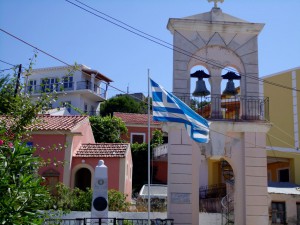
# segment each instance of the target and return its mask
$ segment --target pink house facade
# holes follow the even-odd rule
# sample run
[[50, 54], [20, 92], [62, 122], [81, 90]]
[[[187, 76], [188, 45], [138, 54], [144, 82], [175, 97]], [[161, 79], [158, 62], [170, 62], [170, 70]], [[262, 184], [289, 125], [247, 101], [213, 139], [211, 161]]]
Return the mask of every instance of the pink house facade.
[[104, 160], [105, 164], [108, 168], [108, 189], [115, 189], [123, 193], [127, 196], [127, 200], [131, 201], [132, 177], [132, 162], [130, 144], [126, 143], [122, 144], [106, 143], [95, 143], [94, 138], [89, 120], [87, 116], [57, 116], [43, 115], [39, 117], [41, 122], [32, 130], [30, 144], [38, 148], [36, 154], [45, 159], [46, 165], [40, 169], [39, 173], [45, 178], [47, 186], [53, 187], [59, 182], [69, 187], [73, 188], [77, 187], [83, 189], [91, 186], [95, 168], [99, 160]]
[[[148, 142], [148, 114], [127, 113], [115, 112], [113, 116], [119, 117], [125, 123], [128, 130], [127, 136], [124, 135], [122, 138], [127, 141], [131, 143], [135, 143], [136, 142], [141, 143]], [[158, 183], [163, 184], [167, 184], [168, 167], [167, 164], [167, 155], [156, 152], [167, 146], [166, 144], [158, 148], [154, 149], [153, 161], [151, 164], [155, 171], [155, 175], [154, 180]], [[151, 134], [150, 136], [151, 138], [154, 130], [162, 130], [162, 123], [157, 121], [153, 121], [152, 115], [150, 115], [150, 130]], [[164, 142], [168, 142], [165, 139]]]

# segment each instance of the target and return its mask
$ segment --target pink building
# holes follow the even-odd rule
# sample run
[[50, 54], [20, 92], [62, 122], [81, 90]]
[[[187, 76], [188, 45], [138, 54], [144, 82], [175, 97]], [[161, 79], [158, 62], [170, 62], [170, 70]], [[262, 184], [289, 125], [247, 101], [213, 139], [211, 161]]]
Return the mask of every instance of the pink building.
[[[147, 144], [148, 138], [148, 114], [127, 113], [115, 112], [113, 115], [122, 119], [126, 125], [128, 132], [127, 136], [124, 135], [122, 138], [127, 141], [131, 143], [136, 143], [134, 142], [141, 143], [146, 142]], [[157, 183], [161, 183], [166, 184], [167, 182], [167, 154], [158, 154], [154, 148], [154, 153], [153, 162], [151, 164], [156, 172], [154, 178]], [[162, 130], [162, 123], [157, 121], [153, 121], [152, 115], [150, 115], [150, 130], [152, 138], [153, 130]], [[160, 150], [166, 146], [164, 145], [157, 150]], [[167, 138], [163, 141], [167, 143]]]
[[132, 162], [130, 144], [126, 143], [119, 144], [111, 143], [95, 143], [94, 138], [89, 120], [87, 116], [58, 116], [42, 115], [38, 118], [42, 121], [33, 129], [32, 133], [31, 144], [37, 147], [37, 154], [43, 158], [47, 162], [49, 161], [46, 166], [40, 169], [39, 173], [45, 178], [48, 185], [54, 187], [58, 182], [62, 182], [67, 186], [72, 188], [77, 187], [83, 189], [90, 187], [93, 179], [95, 168], [99, 160], [104, 160], [105, 164], [108, 168], [108, 188], [117, 190], [127, 195], [127, 199], [131, 200], [132, 184]]

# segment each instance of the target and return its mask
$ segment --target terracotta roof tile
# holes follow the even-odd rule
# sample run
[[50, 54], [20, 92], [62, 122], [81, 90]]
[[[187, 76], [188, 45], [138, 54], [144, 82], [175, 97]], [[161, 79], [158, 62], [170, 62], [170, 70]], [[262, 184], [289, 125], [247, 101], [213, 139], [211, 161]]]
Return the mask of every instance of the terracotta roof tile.
[[[38, 115], [38, 120], [37, 124], [32, 125], [28, 126], [29, 131], [30, 130], [46, 131], [59, 130], [66, 131], [70, 131], [73, 129], [79, 124], [85, 120], [89, 119], [88, 118], [87, 116], [60, 116], [42, 115]], [[12, 118], [6, 116], [2, 116], [1, 115], [0, 120], [5, 120], [5, 122], [8, 127], [12, 125], [14, 123], [13, 122]]]
[[103, 157], [108, 158], [112, 157], [123, 158], [125, 157], [126, 151], [130, 144], [128, 143], [95, 143], [93, 144], [82, 144], [80, 148], [75, 152], [74, 157]]
[[50, 130], [61, 130], [70, 131], [75, 128], [78, 124], [82, 122], [88, 118], [87, 116], [59, 116], [43, 115], [39, 115], [38, 118], [41, 121], [36, 125], [32, 125], [34, 126], [29, 128], [33, 128], [35, 130], [41, 130], [45, 131]]
[[[114, 112], [114, 116], [121, 118], [125, 123], [126, 124], [142, 124], [147, 125], [148, 123], [148, 114], [144, 114], [130, 113]], [[157, 121], [153, 121], [153, 118], [151, 114], [150, 116], [150, 120], [152, 125], [158, 125], [162, 124], [161, 122]]]

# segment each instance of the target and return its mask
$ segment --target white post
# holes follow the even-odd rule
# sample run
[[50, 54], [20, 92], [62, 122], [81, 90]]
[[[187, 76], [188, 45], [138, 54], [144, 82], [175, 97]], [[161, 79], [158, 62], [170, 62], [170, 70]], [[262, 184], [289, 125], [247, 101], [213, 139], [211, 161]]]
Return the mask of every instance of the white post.
[[[108, 181], [107, 168], [104, 164], [104, 160], [99, 160], [98, 164], [95, 169], [94, 179], [93, 184], [93, 194], [92, 203], [91, 218], [108, 218]], [[107, 222], [107, 220], [102, 220], [102, 222]]]

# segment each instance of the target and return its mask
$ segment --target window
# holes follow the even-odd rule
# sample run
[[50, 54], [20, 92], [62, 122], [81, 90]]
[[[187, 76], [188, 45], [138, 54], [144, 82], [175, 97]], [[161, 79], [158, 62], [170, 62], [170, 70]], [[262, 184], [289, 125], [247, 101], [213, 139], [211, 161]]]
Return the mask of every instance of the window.
[[64, 90], [73, 90], [73, 76], [65, 76], [67, 77], [63, 77], [63, 84]]
[[58, 88], [58, 78], [44, 78], [46, 79], [42, 79], [42, 92], [53, 92], [55, 89], [57, 92]]
[[71, 101], [64, 101], [66, 102], [62, 102], [62, 106], [66, 108], [69, 113], [71, 113]]
[[28, 92], [33, 93], [31, 92], [35, 92], [36, 88], [36, 80], [30, 80], [28, 86]]
[[272, 217], [272, 223], [275, 224], [286, 224], [286, 220], [285, 203], [283, 202], [272, 202], [271, 207], [272, 207], [271, 211]]
[[134, 143], [138, 143], [140, 144], [145, 142], [145, 133], [131, 133], [131, 141], [132, 145]]
[[95, 108], [92, 104], [91, 109], [90, 115], [96, 115]]
[[277, 174], [278, 172], [278, 182], [289, 182], [289, 169], [285, 168], [287, 169], [278, 169]]

